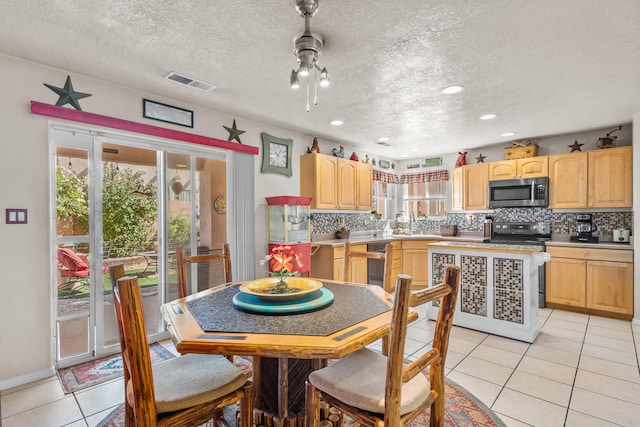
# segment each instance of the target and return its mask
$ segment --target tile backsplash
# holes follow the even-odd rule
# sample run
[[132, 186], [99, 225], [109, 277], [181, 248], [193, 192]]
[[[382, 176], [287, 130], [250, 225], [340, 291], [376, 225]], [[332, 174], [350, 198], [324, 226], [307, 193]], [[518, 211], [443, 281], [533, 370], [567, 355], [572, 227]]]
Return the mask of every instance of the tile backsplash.
[[[456, 224], [459, 230], [470, 231], [482, 231], [483, 222], [486, 215], [492, 215], [496, 222], [529, 222], [540, 221], [551, 222], [552, 233], [565, 234], [576, 234], [576, 213], [554, 213], [550, 209], [538, 208], [497, 208], [493, 214], [475, 213], [450, 213], [445, 218], [437, 219], [427, 219], [419, 218], [416, 222], [417, 229], [432, 230], [439, 230], [440, 226], [446, 224]], [[388, 222], [391, 229], [396, 227], [395, 221], [373, 219], [369, 213], [325, 213], [316, 211], [312, 215], [311, 221], [313, 234], [334, 233], [342, 217], [346, 227], [352, 231], [370, 231], [383, 230]], [[597, 227], [596, 235], [611, 235], [616, 228], [626, 228], [632, 230], [633, 222], [633, 212], [597, 212], [592, 214], [594, 223]]]

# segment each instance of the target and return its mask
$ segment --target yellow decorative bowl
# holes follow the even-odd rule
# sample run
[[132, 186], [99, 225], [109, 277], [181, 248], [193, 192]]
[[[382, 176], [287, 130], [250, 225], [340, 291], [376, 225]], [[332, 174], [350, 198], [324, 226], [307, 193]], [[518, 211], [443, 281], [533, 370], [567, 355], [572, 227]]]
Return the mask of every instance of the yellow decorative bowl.
[[251, 281], [240, 285], [240, 291], [257, 297], [265, 300], [276, 301], [281, 301], [292, 300], [300, 298], [322, 288], [322, 283], [318, 280], [302, 277], [289, 277], [285, 279], [288, 286], [287, 291], [283, 291], [275, 288], [275, 284], [279, 281], [279, 277], [269, 277]]

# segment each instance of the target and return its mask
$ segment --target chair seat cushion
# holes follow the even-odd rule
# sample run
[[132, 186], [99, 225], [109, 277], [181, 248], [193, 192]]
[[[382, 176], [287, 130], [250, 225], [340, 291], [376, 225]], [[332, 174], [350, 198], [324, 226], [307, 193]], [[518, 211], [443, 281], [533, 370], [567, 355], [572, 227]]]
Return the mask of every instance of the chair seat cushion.
[[157, 413], [163, 413], [175, 411], [191, 407], [219, 398], [240, 388], [246, 383], [246, 377], [242, 370], [238, 368], [223, 356], [213, 355], [189, 354], [152, 365], [154, 381], [156, 407]]
[[[327, 367], [316, 371], [309, 375], [309, 381], [318, 389], [349, 405], [365, 410], [380, 414], [385, 412], [385, 390], [387, 367], [387, 357], [365, 348], [352, 353], [348, 356], [333, 363]], [[419, 407], [420, 404], [426, 400], [430, 392], [429, 379], [421, 373], [402, 385], [401, 400], [401, 414], [407, 413]]]

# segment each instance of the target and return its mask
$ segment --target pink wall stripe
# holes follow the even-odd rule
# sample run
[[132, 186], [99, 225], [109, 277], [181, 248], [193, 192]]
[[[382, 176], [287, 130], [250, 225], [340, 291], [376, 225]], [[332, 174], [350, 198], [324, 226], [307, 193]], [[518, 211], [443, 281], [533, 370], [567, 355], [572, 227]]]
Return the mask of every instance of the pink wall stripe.
[[240, 152], [257, 155], [259, 151], [258, 147], [240, 144], [199, 135], [130, 121], [71, 109], [42, 103], [31, 100], [31, 113], [56, 118], [95, 125], [132, 132], [202, 145]]

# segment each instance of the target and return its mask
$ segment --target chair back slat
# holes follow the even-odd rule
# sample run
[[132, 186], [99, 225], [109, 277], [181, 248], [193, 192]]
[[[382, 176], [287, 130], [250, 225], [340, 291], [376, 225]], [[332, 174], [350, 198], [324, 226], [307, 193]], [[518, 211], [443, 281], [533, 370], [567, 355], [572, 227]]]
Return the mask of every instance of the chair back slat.
[[389, 352], [387, 360], [387, 378], [385, 396], [385, 425], [393, 425], [393, 420], [400, 420], [400, 415], [401, 405], [402, 371], [404, 363], [404, 352], [408, 318], [410, 296], [411, 292], [411, 276], [400, 274], [397, 279], [396, 288], [396, 292], [392, 317], [392, 322], [390, 336]]
[[[192, 293], [188, 278], [189, 277], [188, 270], [190, 264], [198, 264], [198, 285], [197, 290], [203, 290], [209, 288], [213, 284], [228, 283], [232, 281], [232, 277], [231, 256], [229, 244], [225, 243], [222, 248], [222, 251], [218, 253], [210, 253], [187, 256], [184, 248], [180, 247], [176, 248], [176, 264], [178, 272], [179, 293], [180, 299]], [[224, 282], [218, 283], [213, 283], [212, 279], [216, 276], [221, 268], [224, 274]]]
[[117, 282], [114, 292], [114, 302], [119, 323], [122, 333], [121, 342], [125, 344], [122, 348], [123, 358], [123, 368], [129, 373], [129, 378], [125, 385], [126, 394], [124, 399], [132, 406], [136, 422], [140, 425], [146, 425], [151, 426], [156, 424], [157, 418], [150, 353], [144, 318], [142, 300], [136, 277], [121, 277]]

